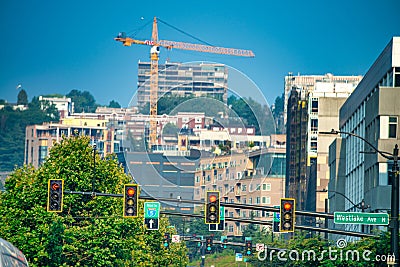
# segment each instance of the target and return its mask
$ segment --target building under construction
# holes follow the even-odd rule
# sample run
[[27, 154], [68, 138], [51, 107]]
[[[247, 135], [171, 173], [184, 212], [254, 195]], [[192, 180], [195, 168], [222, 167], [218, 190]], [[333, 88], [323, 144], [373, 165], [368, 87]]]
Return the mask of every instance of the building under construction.
[[[228, 77], [228, 69], [224, 64], [206, 63], [192, 63], [188, 64], [176, 63], [169, 63], [159, 64], [158, 85], [158, 96], [159, 98], [165, 95], [177, 95], [183, 97], [187, 96], [202, 97], [211, 97], [226, 103], [227, 99]], [[138, 67], [138, 79], [137, 102], [138, 106], [143, 106], [150, 102], [150, 90], [151, 62], [139, 62]]]

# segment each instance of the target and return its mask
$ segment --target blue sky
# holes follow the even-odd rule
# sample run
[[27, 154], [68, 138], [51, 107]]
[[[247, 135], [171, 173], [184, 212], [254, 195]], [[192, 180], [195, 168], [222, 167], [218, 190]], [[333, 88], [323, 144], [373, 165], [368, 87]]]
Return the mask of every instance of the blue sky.
[[[138, 60], [149, 61], [149, 47], [137, 45], [126, 47], [112, 39], [121, 31], [129, 32], [143, 26], [155, 16], [172, 25], [216, 46], [249, 49], [255, 53], [255, 59], [176, 50], [169, 51], [161, 50], [161, 63], [167, 58], [172, 62], [211, 61], [226, 64], [243, 72], [261, 89], [267, 101], [272, 104], [277, 96], [282, 94], [284, 77], [289, 72], [305, 74], [364, 75], [368, 69], [392, 37], [400, 35], [400, 0], [296, 1], [152, 1], [55, 1], [3, 0], [0, 4], [0, 28], [1, 32], [0, 53], [0, 99], [5, 99], [9, 102], [16, 102], [18, 92], [15, 87], [20, 83], [27, 92], [30, 100], [33, 96], [53, 93], [66, 94], [73, 89], [90, 91], [99, 104], [108, 104], [111, 99], [126, 107], [136, 90]], [[159, 22], [159, 39], [197, 43], [197, 42]], [[151, 39], [151, 23], [138, 34], [138, 38]]]

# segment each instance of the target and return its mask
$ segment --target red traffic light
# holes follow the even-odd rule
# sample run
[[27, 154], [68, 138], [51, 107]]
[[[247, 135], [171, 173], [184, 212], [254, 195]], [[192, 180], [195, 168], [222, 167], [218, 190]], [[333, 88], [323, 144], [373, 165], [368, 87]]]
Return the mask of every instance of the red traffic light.
[[135, 194], [135, 189], [133, 187], [129, 187], [127, 191], [127, 195], [131, 197]]
[[61, 186], [57, 183], [53, 183], [51, 186], [52, 190], [58, 190], [60, 187]]
[[209, 199], [210, 202], [216, 202], [217, 200], [217, 196], [212, 194], [210, 194]]
[[284, 210], [287, 211], [291, 210], [292, 206], [292, 204], [288, 202], [285, 202], [284, 205]]

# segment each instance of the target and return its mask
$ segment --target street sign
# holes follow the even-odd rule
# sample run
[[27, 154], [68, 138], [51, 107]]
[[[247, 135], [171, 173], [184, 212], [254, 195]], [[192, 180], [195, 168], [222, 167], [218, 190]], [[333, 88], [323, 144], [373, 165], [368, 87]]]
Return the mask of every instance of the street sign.
[[388, 225], [389, 223], [389, 215], [386, 213], [373, 213], [353, 212], [334, 212], [334, 223], [337, 224], [354, 224], [375, 225]]
[[265, 249], [265, 244], [263, 243], [256, 243], [256, 251], [259, 252], [263, 252]]
[[[272, 213], [274, 214], [273, 219], [274, 222], [280, 222], [280, 214], [281, 213], [277, 212]], [[274, 206], [274, 208], [280, 208], [280, 206]]]
[[239, 262], [243, 261], [243, 257], [242, 253], [236, 253], [235, 260], [236, 261], [241, 261]]
[[224, 206], [220, 206], [220, 223], [218, 224], [209, 224], [209, 231], [224, 231], [224, 227], [225, 223], [224, 224], [225, 218], [225, 208]]
[[180, 241], [180, 235], [172, 235], [172, 242], [175, 243], [179, 243]]
[[144, 223], [146, 226], [148, 230], [158, 230], [159, 228], [159, 219], [160, 203], [158, 202], [145, 202], [144, 205]]

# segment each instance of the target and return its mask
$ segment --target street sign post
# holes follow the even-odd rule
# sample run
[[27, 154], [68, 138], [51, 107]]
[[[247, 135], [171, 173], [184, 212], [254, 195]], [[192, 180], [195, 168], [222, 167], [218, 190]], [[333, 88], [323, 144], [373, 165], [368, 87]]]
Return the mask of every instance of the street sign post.
[[146, 226], [148, 230], [159, 230], [159, 221], [160, 203], [158, 202], [145, 202], [144, 205], [144, 223]]
[[224, 227], [225, 223], [224, 224], [225, 218], [225, 208], [224, 206], [220, 206], [220, 223], [218, 224], [209, 224], [209, 231], [224, 231]]
[[172, 243], [180, 243], [180, 235], [172, 235]]
[[[275, 233], [280, 233], [280, 214], [281, 213], [277, 212], [272, 213], [274, 214], [273, 219], [273, 223], [272, 232]], [[274, 208], [280, 208], [280, 206], [274, 206]]]
[[243, 254], [241, 253], [236, 253], [235, 257], [235, 261], [238, 261], [236, 262], [241, 261], [239, 262], [243, 261]]
[[337, 224], [354, 224], [375, 225], [388, 225], [389, 223], [389, 215], [386, 213], [373, 213], [353, 212], [334, 212], [334, 223]]

